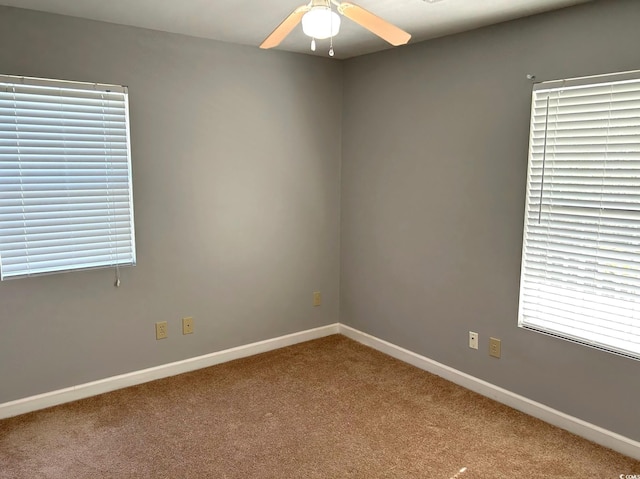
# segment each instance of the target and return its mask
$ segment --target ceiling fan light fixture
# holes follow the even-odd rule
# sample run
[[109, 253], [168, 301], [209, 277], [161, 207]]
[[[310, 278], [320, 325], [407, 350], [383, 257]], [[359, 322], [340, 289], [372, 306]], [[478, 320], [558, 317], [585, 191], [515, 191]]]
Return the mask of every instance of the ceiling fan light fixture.
[[319, 39], [324, 39], [338, 35], [340, 24], [340, 16], [328, 6], [313, 6], [302, 18], [302, 25], [303, 31], [308, 37]]

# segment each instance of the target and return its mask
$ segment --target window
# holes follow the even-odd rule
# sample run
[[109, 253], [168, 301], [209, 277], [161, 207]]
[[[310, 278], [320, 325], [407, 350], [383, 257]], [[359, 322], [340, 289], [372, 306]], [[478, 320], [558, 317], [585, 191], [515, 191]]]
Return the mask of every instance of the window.
[[135, 265], [135, 249], [128, 119], [128, 97], [126, 87], [7, 76], [0, 76], [0, 271], [2, 280], [33, 275], [99, 267]]
[[536, 84], [533, 90], [519, 314], [520, 326], [593, 346], [630, 357], [640, 358], [640, 73], [628, 73]]

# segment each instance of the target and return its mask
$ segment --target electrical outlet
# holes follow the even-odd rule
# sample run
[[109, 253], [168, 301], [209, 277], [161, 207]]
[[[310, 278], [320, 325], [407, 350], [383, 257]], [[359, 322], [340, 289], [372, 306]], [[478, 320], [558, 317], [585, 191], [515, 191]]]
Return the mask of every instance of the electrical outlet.
[[182, 325], [183, 335], [190, 334], [194, 333], [193, 332], [193, 318], [191, 317], [184, 317], [186, 318], [182, 318]]
[[321, 292], [314, 292], [313, 295], [313, 306], [320, 306], [321, 304]]
[[156, 322], [155, 326], [156, 328], [156, 340], [165, 339], [168, 337], [168, 326], [166, 321], [162, 321], [164, 322]]
[[476, 349], [477, 351], [478, 347], [478, 333], [470, 331], [469, 332], [469, 348]]
[[496, 338], [491, 337], [490, 340], [489, 355], [496, 358], [500, 358], [501, 356], [501, 340]]

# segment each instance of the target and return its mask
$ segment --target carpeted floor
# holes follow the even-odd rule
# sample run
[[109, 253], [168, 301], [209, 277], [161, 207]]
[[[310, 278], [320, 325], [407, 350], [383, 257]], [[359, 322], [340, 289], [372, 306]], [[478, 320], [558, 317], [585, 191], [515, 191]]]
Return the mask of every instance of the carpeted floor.
[[619, 478], [621, 474], [640, 474], [640, 462], [610, 451], [338, 335], [137, 386], [14, 418], [0, 421], [0, 479], [173, 478], [426, 478], [430, 479], [515, 478]]

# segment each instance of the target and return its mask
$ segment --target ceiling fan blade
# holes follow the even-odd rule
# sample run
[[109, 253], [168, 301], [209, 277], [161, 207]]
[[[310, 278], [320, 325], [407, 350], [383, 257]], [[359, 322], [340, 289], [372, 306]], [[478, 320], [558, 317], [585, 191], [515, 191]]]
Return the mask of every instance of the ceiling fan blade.
[[286, 37], [300, 22], [303, 15], [311, 8], [307, 5], [303, 5], [296, 9], [283, 21], [276, 28], [263, 42], [259, 47], [263, 49], [269, 49], [278, 46]]
[[410, 34], [363, 8], [351, 3], [343, 2], [338, 7], [339, 12], [356, 23], [375, 34], [394, 46], [404, 45], [410, 40], [411, 36]]

